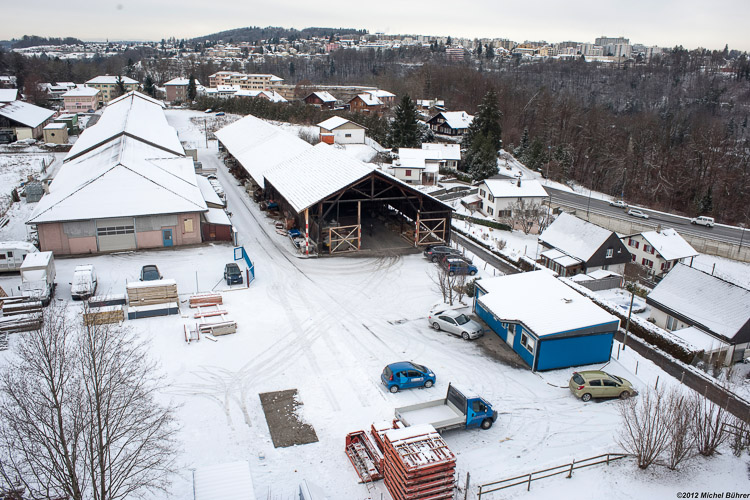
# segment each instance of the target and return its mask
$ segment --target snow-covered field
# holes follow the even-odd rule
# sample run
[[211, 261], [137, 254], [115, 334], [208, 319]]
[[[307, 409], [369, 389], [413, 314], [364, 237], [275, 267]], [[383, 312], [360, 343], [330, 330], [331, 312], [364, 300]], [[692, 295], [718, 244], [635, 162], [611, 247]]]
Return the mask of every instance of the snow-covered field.
[[[196, 320], [178, 315], [125, 322], [151, 344], [150, 352], [160, 363], [166, 387], [161, 397], [180, 404], [181, 473], [173, 479], [172, 498], [193, 499], [191, 468], [245, 459], [250, 463], [257, 499], [296, 499], [297, 486], [304, 479], [321, 487], [333, 499], [390, 498], [381, 481], [371, 495], [360, 483], [344, 452], [344, 436], [351, 431], [370, 428], [370, 423], [392, 419], [394, 407], [444, 397], [449, 381], [471, 389], [491, 402], [501, 416], [490, 430], [452, 431], [444, 437], [456, 457], [461, 485], [470, 471], [473, 499], [478, 484], [534, 471], [605, 453], [621, 451], [616, 442], [620, 421], [617, 401], [580, 402], [566, 388], [572, 369], [540, 373], [509, 367], [490, 356], [479, 342], [467, 342], [428, 328], [426, 313], [441, 300], [429, 276], [434, 267], [420, 255], [370, 258], [298, 258], [288, 239], [275, 233], [271, 220], [258, 210], [223, 167], [218, 170], [240, 238], [255, 266], [257, 279], [247, 288], [236, 288], [223, 294], [227, 312], [239, 324], [238, 333], [187, 345], [184, 341], [182, 325]], [[563, 475], [533, 483], [530, 494], [521, 486], [485, 498], [584, 499], [675, 498], [678, 492], [750, 492], [747, 455], [737, 459], [725, 448], [722, 455], [709, 459], [697, 458], [676, 474], [659, 467], [640, 472], [630, 460], [576, 471], [570, 480]], [[58, 299], [68, 300], [73, 266], [84, 263], [95, 264], [101, 281], [99, 293], [124, 293], [125, 280], [135, 280], [142, 264], [157, 264], [165, 277], [176, 279], [182, 301], [192, 292], [227, 288], [221, 281], [223, 266], [234, 258], [230, 245], [216, 244], [197, 247], [57, 260]], [[298, 389], [302, 418], [314, 427], [320, 442], [288, 448], [274, 448], [257, 394], [284, 389]], [[428, 366], [438, 374], [435, 387], [388, 394], [378, 379], [385, 364], [410, 359]], [[680, 383], [629, 349], [608, 364], [607, 371], [629, 378], [640, 391], [656, 383], [675, 386]], [[179, 131], [181, 140], [197, 145], [204, 165], [219, 166], [215, 141], [202, 148], [203, 131], [189, 119], [201, 113], [168, 109], [168, 119]], [[508, 248], [531, 254], [531, 241], [517, 233], [504, 233]], [[0, 276], [2, 288], [12, 290], [19, 280], [17, 275]], [[480, 266], [480, 276], [493, 276], [492, 268]], [[10, 343], [23, 342], [23, 335], [14, 335]], [[502, 342], [490, 332], [491, 341]]]

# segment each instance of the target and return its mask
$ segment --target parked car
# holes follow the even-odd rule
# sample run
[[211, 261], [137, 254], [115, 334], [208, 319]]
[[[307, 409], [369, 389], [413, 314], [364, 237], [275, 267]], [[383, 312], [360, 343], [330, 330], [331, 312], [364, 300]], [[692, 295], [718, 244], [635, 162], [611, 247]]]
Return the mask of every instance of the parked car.
[[696, 225], [702, 225], [708, 227], [713, 227], [715, 223], [714, 219], [712, 217], [702, 216], [697, 216], [699, 217], [691, 218], [690, 220], [691, 224]]
[[450, 276], [457, 275], [468, 275], [473, 276], [477, 274], [478, 268], [469, 262], [461, 258], [449, 257], [444, 260], [442, 264], [446, 269]]
[[460, 255], [461, 252], [449, 246], [443, 245], [438, 246], [434, 246], [425, 250], [422, 254], [433, 262], [438, 262], [447, 255]]
[[225, 114], [225, 112], [218, 112], [214, 115], [217, 116], [224, 116]]
[[640, 210], [636, 209], [631, 209], [626, 213], [629, 215], [640, 218], [647, 219], [649, 218], [648, 214], [645, 213]]
[[574, 372], [569, 382], [569, 388], [574, 395], [585, 402], [589, 401], [593, 398], [616, 397], [624, 399], [637, 394], [631, 383], [625, 379], [608, 373], [603, 371], [583, 371], [581, 372]]
[[387, 365], [384, 369], [381, 375], [381, 381], [391, 393], [395, 393], [402, 389], [417, 387], [431, 388], [436, 381], [436, 377], [434, 373], [425, 366], [410, 362], [398, 362]]
[[70, 282], [71, 286], [71, 295], [74, 300], [80, 300], [89, 298], [95, 294], [98, 284], [96, 272], [93, 265], [80, 265], [75, 267], [72, 282]]
[[140, 281], [150, 281], [161, 280], [162, 276], [159, 271], [157, 265], [146, 265], [142, 267], [140, 274]]
[[469, 264], [473, 263], [472, 259], [467, 256], [463, 255], [451, 254], [444, 254], [440, 259], [440, 263], [443, 264], [449, 259], [456, 259], [461, 260]]
[[473, 320], [468, 316], [455, 310], [442, 310], [431, 313], [428, 317], [428, 322], [432, 328], [438, 331], [442, 330], [457, 336], [461, 336], [464, 340], [475, 339], [484, 334], [484, 329], [479, 323]]
[[609, 205], [614, 207], [626, 209], [628, 208], [628, 205], [622, 200], [610, 200]]
[[225, 265], [224, 274], [224, 278], [226, 281], [227, 285], [238, 284], [243, 284], [243, 277], [242, 272], [239, 266], [235, 263], [229, 263]]

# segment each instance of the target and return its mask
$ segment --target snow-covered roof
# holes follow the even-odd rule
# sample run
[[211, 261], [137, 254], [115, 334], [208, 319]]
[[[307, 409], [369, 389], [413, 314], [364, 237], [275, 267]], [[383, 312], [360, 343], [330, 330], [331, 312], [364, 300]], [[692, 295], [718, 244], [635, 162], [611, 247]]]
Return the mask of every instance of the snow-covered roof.
[[[164, 86], [170, 85], [171, 86], [187, 86], [189, 83], [189, 78], [177, 77], [165, 83]], [[200, 83], [197, 79], [195, 80], [194, 81], [196, 86], [201, 84]]]
[[2, 241], [0, 244], [0, 250], [15, 250], [13, 249], [25, 250], [30, 253], [33, 252], [37, 252], [37, 248], [31, 243], [23, 241]]
[[429, 151], [415, 148], [399, 148], [397, 164], [393, 163], [392, 168], [424, 169], [426, 167], [425, 163], [430, 153]]
[[49, 251], [42, 252], [35, 252], [29, 253], [25, 256], [21, 266], [22, 270], [34, 268], [39, 267], [46, 267], [53, 258], [53, 252]]
[[200, 467], [194, 471], [194, 500], [255, 500], [254, 488], [249, 464], [246, 460]]
[[473, 120], [473, 115], [470, 115], [464, 111], [456, 111], [452, 112], [442, 112], [435, 116], [442, 116], [450, 127], [454, 129], [467, 129], [471, 124]]
[[260, 187], [264, 187], [264, 173], [270, 168], [312, 147], [310, 144], [296, 136], [251, 115], [247, 116], [219, 130], [215, 134], [221, 142], [251, 176]]
[[6, 103], [14, 101], [17, 99], [18, 89], [0, 89], [0, 103]]
[[83, 86], [84, 87], [76, 87], [69, 90], [62, 95], [62, 97], [75, 97], [79, 96], [88, 97], [94, 96], [98, 94], [99, 90], [95, 88], [91, 87], [87, 87]]
[[[583, 261], [588, 261], [591, 257], [611, 235], [611, 231], [563, 212], [557, 218], [539, 237], [540, 241], [545, 243]], [[530, 182], [525, 179], [522, 184]]]
[[541, 253], [541, 256], [546, 258], [551, 261], [553, 261], [566, 268], [572, 266], [578, 265], [582, 263], [582, 260], [570, 256], [559, 250], [554, 248], [545, 251]]
[[602, 279], [614, 276], [621, 277], [621, 275], [610, 270], [598, 269], [587, 274], [592, 278], [597, 280]]
[[728, 348], [729, 344], [709, 334], [698, 328], [692, 326], [679, 330], [672, 331], [672, 334], [681, 338], [691, 345], [695, 351], [705, 350], [707, 352]]
[[317, 124], [320, 128], [328, 130], [333, 130], [345, 124], [350, 123], [358, 127], [365, 129], [365, 127], [342, 117], [334, 116], [326, 120]]
[[2, 105], [4, 104], [0, 104], [0, 116], [1, 116], [31, 128], [35, 128], [51, 118], [55, 112], [32, 104], [20, 101], [15, 101]]
[[313, 95], [317, 96], [321, 101], [326, 102], [336, 102], [337, 100], [333, 95], [326, 91], [316, 91], [312, 92], [307, 96]]
[[444, 160], [453, 160], [460, 161], [461, 157], [460, 144], [434, 143], [422, 143], [422, 149], [432, 151], [440, 151], [440, 158]]
[[166, 109], [166, 104], [162, 101], [151, 97], [147, 95], [137, 91], [130, 91], [118, 97], [113, 99], [107, 103], [108, 107], [113, 105], [121, 101], [130, 99], [135, 100], [136, 98], [144, 100], [151, 103], [159, 106], [163, 109]]
[[374, 167], [366, 164], [327, 144], [321, 143], [285, 161], [265, 172], [265, 177], [294, 209], [299, 213], [320, 200], [368, 175], [373, 171]]
[[358, 96], [367, 106], [374, 106], [383, 105], [383, 102], [377, 97], [372, 94], [368, 93], [360, 94], [351, 100], [355, 100]]
[[139, 82], [131, 78], [126, 76], [108, 75], [101, 75], [91, 79], [85, 82], [88, 84], [117, 84], [118, 78], [122, 79], [123, 84], [138, 84]]
[[205, 218], [207, 222], [211, 224], [222, 225], [231, 225], [231, 222], [227, 214], [224, 209], [218, 208], [208, 208], [208, 210], [205, 214]]
[[538, 336], [550, 335], [615, 322], [619, 322], [618, 318], [609, 313], [547, 272], [541, 271], [530, 272], [485, 279], [481, 280], [481, 287], [489, 292], [477, 300], [503, 322], [521, 322]]
[[395, 94], [392, 93], [381, 89], [376, 89], [378, 90], [370, 91], [366, 91], [366, 93], [370, 94], [377, 98], [384, 98], [395, 97]]
[[240, 89], [234, 93], [233, 97], [256, 97], [265, 96], [269, 101], [274, 102], [289, 102], [280, 94], [271, 90], [256, 90]]
[[694, 325], [728, 339], [733, 339], [740, 329], [747, 326], [750, 319], [750, 290], [716, 277], [683, 264], [678, 264], [657, 285], [647, 297], [647, 302], [661, 309], [666, 308], [690, 320]]
[[674, 229], [664, 229], [659, 232], [655, 231], [649, 231], [640, 233], [643, 238], [666, 260], [670, 261], [699, 255], [698, 252]]
[[527, 198], [550, 197], [541, 183], [536, 180], [530, 180], [524, 179], [520, 181], [516, 179], [509, 179], [489, 178], [482, 181], [487, 187], [489, 192], [496, 198]]
[[109, 103], [96, 124], [86, 129], [75, 143], [63, 161], [67, 162], [122, 135], [126, 135], [161, 149], [166, 153], [171, 153], [182, 156], [184, 152], [175, 129], [168, 124], [160, 102], [136, 92], [125, 95]]
[[200, 175], [196, 176], [198, 186], [204, 199], [207, 204], [211, 204], [223, 206], [226, 204], [221, 200], [211, 184], [207, 178]]
[[65, 129], [67, 128], [67, 124], [62, 122], [54, 122], [49, 124], [44, 127], [44, 130], [58, 130]]
[[197, 182], [192, 159], [169, 154], [159, 149], [127, 136], [121, 136], [72, 161], [64, 163], [50, 185], [50, 193], [41, 199], [27, 223], [32, 224], [48, 222], [83, 220], [98, 218], [205, 212], [207, 207]]

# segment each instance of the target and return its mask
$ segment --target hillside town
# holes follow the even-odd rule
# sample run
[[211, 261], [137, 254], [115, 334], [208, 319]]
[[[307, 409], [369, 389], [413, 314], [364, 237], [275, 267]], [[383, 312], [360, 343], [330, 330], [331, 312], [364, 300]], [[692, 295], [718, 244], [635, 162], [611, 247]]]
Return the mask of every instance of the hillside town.
[[[696, 492], [746, 495], [750, 433], [750, 251], [744, 216], [719, 203], [720, 191], [694, 192], [690, 203], [669, 205], [633, 201], [629, 194], [647, 189], [635, 166], [614, 170], [605, 156], [591, 158], [590, 185], [574, 181], [572, 151], [517, 130], [511, 143], [498, 90], [489, 85], [471, 107], [436, 86], [410, 96], [395, 80], [319, 81], [250, 70], [275, 58], [322, 58], [343, 50], [397, 51], [412, 48], [440, 53], [448, 64], [492, 60], [626, 66], [645, 64], [668, 50], [606, 35], [589, 42], [538, 42], [353, 32], [244, 41], [164, 39], [160, 42], [87, 42], [12, 48], [22, 58], [99, 59], [144, 50], [159, 53], [169, 69], [157, 78], [146, 59], [72, 82], [9, 74], [0, 77], [0, 302], [0, 498], [89, 498], [88, 488], [107, 490], [103, 498], [322, 499], [658, 498]], [[745, 149], [741, 123], [724, 135], [726, 156]], [[717, 72], [734, 64], [727, 53]]]

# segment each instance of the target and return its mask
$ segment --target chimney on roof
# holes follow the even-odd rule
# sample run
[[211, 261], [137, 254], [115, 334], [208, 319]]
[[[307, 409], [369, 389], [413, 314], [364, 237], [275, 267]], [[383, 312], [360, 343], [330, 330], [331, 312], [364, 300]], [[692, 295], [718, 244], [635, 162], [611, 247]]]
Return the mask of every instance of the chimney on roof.
[[520, 187], [521, 187], [521, 178], [519, 175], [517, 182], [517, 186]]
[[662, 228], [660, 224], [658, 224], [656, 228], [656, 232], [659, 233], [661, 233]]

